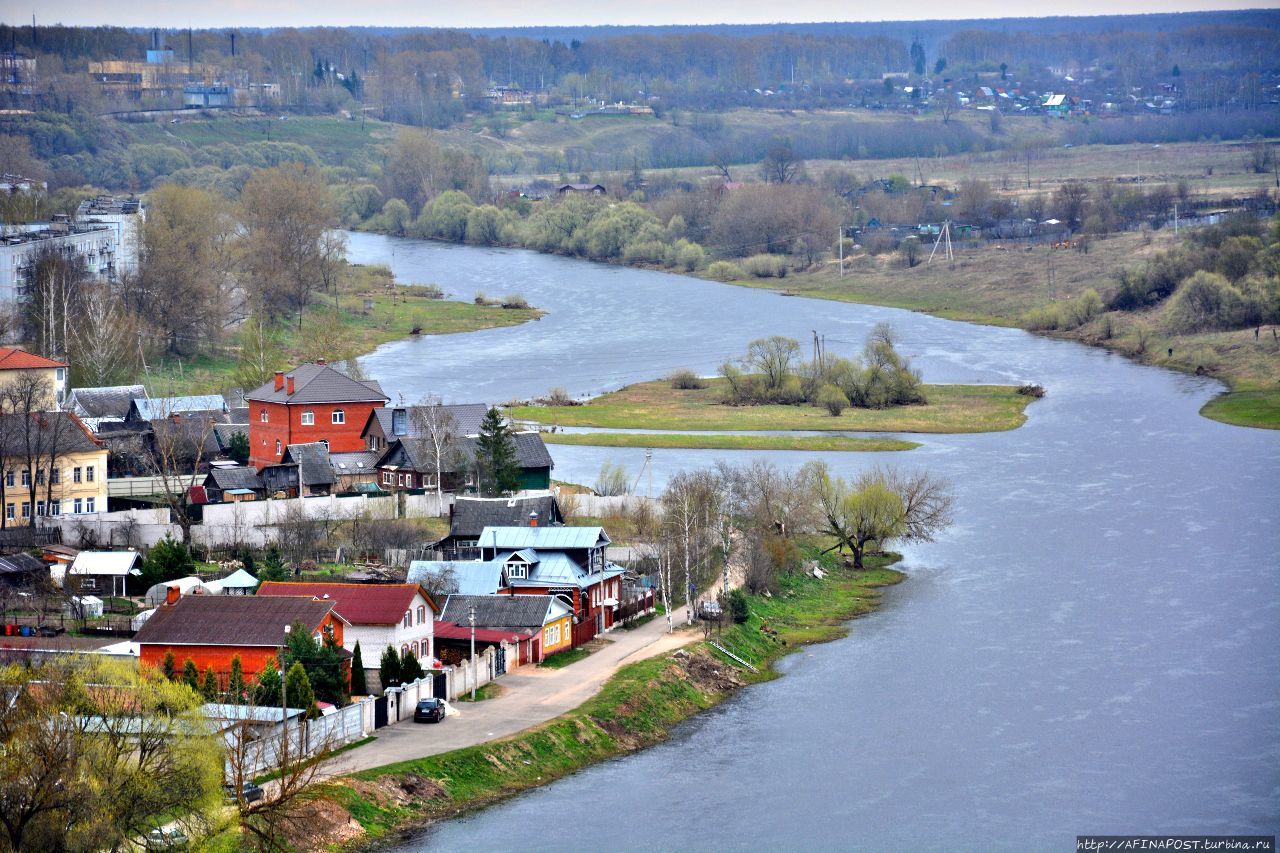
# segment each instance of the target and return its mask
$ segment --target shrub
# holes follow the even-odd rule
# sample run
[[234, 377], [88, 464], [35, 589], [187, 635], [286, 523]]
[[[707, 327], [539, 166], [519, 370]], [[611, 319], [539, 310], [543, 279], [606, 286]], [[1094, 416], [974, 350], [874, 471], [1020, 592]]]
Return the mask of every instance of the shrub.
[[509, 294], [501, 300], [501, 307], [505, 309], [529, 309], [531, 306], [523, 296], [519, 294]]
[[1244, 312], [1244, 301], [1241, 293], [1219, 274], [1199, 271], [1181, 285], [1170, 300], [1165, 312], [1165, 324], [1173, 332], [1192, 332], [1231, 328], [1239, 324]]
[[741, 279], [746, 277], [745, 271], [736, 264], [726, 261], [714, 261], [707, 268], [707, 272], [710, 277], [719, 281], [728, 281]]
[[673, 253], [673, 265], [689, 272], [695, 271], [705, 263], [705, 251], [700, 245], [680, 239], [675, 245]]
[[1046, 392], [1042, 385], [1031, 383], [1025, 383], [1016, 390], [1018, 394], [1035, 398], [1042, 398]]
[[626, 470], [622, 465], [605, 462], [602, 466], [594, 488], [596, 494], [604, 496], [622, 495], [627, 493], [629, 480]]
[[682, 368], [672, 372], [667, 378], [670, 383], [672, 388], [678, 390], [696, 390], [706, 388], [706, 382], [694, 372], [686, 368]]
[[768, 254], [757, 254], [746, 259], [742, 266], [746, 273], [757, 278], [783, 278], [787, 275], [788, 269], [787, 260], [784, 256]]
[[826, 384], [818, 391], [815, 401], [817, 405], [826, 409], [831, 416], [836, 417], [840, 416], [849, 403], [849, 399], [842, 390], [834, 385]]
[[749, 610], [747, 596], [741, 589], [734, 589], [727, 595], [724, 609], [730, 616], [734, 624], [743, 624], [749, 619]]
[[557, 386], [550, 389], [544, 403], [549, 406], [571, 406], [575, 405], [575, 401], [571, 398], [566, 389], [560, 386]]

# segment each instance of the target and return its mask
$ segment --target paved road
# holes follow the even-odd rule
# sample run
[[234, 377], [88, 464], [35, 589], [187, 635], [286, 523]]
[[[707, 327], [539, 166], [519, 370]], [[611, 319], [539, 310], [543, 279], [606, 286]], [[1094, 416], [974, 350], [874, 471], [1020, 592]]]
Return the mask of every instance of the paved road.
[[661, 616], [634, 631], [616, 630], [607, 636], [609, 641], [587, 658], [560, 669], [542, 669], [531, 666], [521, 667], [496, 681], [505, 690], [499, 697], [476, 703], [451, 703], [459, 711], [440, 724], [414, 724], [411, 719], [380, 729], [375, 741], [333, 759], [321, 775], [336, 776], [478, 744], [513, 734], [572, 710], [597, 693], [605, 681], [622, 665], [652, 657], [698, 639], [700, 632], [687, 629], [668, 636], [666, 618]]

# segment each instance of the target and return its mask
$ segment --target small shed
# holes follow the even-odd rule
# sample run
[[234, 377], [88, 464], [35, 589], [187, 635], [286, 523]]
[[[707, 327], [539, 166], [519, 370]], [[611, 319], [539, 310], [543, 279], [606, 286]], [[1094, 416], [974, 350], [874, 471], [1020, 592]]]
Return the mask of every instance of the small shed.
[[259, 584], [259, 580], [242, 568], [225, 578], [205, 583], [205, 588], [210, 594], [233, 595], [252, 595]]
[[74, 618], [83, 619], [100, 618], [103, 614], [103, 600], [93, 595], [74, 595], [68, 598], [64, 606], [64, 614]]
[[[80, 551], [61, 579], [63, 588], [69, 593], [87, 595], [105, 594], [115, 596], [126, 596], [126, 584], [128, 577], [142, 574], [138, 567], [142, 559], [137, 551], [131, 549], [126, 551]], [[53, 569], [55, 583], [59, 580], [56, 565]]]

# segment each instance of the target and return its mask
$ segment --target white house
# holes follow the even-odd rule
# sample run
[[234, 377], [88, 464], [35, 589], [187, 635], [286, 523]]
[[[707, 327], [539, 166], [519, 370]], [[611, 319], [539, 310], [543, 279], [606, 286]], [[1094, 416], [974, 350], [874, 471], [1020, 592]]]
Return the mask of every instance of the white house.
[[262, 582], [256, 595], [305, 596], [334, 601], [334, 611], [349, 623], [344, 632], [344, 648], [350, 651], [359, 643], [366, 674], [376, 679], [382, 653], [390, 645], [400, 654], [411, 651], [427, 670], [435, 658], [434, 625], [441, 608], [419, 584], [361, 584], [337, 583]]

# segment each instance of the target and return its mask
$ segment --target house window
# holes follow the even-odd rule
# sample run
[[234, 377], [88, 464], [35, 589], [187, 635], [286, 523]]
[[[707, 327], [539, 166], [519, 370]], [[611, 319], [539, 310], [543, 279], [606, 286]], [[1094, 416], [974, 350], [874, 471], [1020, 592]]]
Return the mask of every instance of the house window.
[[260, 423], [268, 423], [268, 411], [264, 408], [260, 410]]
[[45, 472], [42, 468], [36, 471], [36, 485], [45, 485]]
[[52, 468], [50, 472], [50, 482], [55, 485], [60, 483], [60, 469]]
[[277, 456], [281, 454], [281, 449], [282, 447], [281, 442], [278, 438], [275, 442], [275, 452]]
[[422, 484], [424, 488], [434, 488], [436, 484], [435, 481], [435, 476], [432, 474], [424, 474], [422, 478]]
[[10, 488], [15, 486], [15, 475], [14, 471], [10, 470], [5, 473], [5, 485]]
[[301, 413], [301, 426], [310, 426], [314, 425], [315, 420], [313, 411], [308, 410]]
[[407, 628], [412, 626], [412, 611], [406, 611], [403, 620], [403, 627]]
[[85, 467], [85, 476], [86, 482], [95, 482], [95, 466], [90, 465]]
[[553, 646], [559, 644], [561, 631], [559, 623], [557, 623], [546, 627], [544, 634], [544, 646]]
[[60, 383], [65, 382], [65, 368], [57, 368], [55, 371], [56, 381]]
[[31, 516], [31, 506], [29, 502], [25, 501], [21, 503], [21, 517], [24, 519], [29, 519]]
[[78, 514], [82, 513], [82, 500], [78, 498], [73, 500], [73, 514]]
[[513, 579], [525, 579], [528, 575], [528, 565], [523, 562], [514, 561], [507, 564], [508, 576]]
[[37, 501], [36, 508], [36, 512], [37, 516], [44, 516], [46, 513], [46, 506], [45, 501]]
[[417, 610], [417, 617], [419, 626], [425, 622], [425, 606], [419, 606]]
[[73, 483], [78, 483], [82, 482], [82, 468], [78, 466], [73, 468]]
[[85, 499], [85, 510], [87, 513], [91, 513], [95, 512], [95, 498], [91, 497]]
[[398, 474], [398, 480], [397, 485], [403, 487], [405, 484], [405, 474]]
[[23, 470], [21, 473], [21, 486], [30, 486], [31, 477], [29, 470]]
[[49, 514], [53, 516], [57, 516], [61, 514], [61, 507], [60, 500], [52, 500], [49, 505]]
[[388, 471], [383, 471], [383, 483], [386, 485], [394, 485], [394, 474]]
[[15, 519], [15, 505], [12, 503], [7, 503], [5, 509], [5, 513], [6, 519], [11, 520]]
[[79, 584], [80, 591], [97, 591], [97, 577], [86, 576], [81, 578]]
[[342, 409], [336, 409], [332, 412], [331, 419], [333, 424], [345, 424], [345, 411]]

